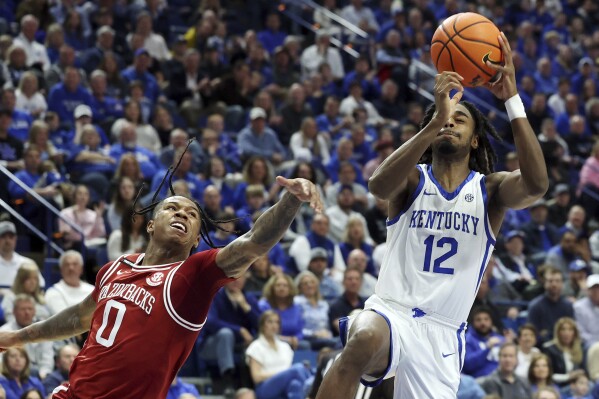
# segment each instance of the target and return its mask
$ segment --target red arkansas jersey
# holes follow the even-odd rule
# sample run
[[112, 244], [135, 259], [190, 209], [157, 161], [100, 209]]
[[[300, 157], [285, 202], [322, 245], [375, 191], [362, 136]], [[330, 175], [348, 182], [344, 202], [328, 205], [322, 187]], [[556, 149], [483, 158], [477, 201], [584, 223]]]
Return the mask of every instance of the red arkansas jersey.
[[87, 341], [74, 361], [70, 371], [70, 385], [57, 388], [53, 398], [86, 399], [148, 399], [165, 398], [170, 384], [192, 349], [197, 337], [205, 322], [213, 297], [222, 286], [231, 281], [216, 264], [215, 260], [218, 250], [209, 250], [192, 255], [186, 261], [162, 265], [141, 266], [144, 254], [126, 255], [104, 266], [97, 275], [95, 287], [92, 295], [97, 304]]

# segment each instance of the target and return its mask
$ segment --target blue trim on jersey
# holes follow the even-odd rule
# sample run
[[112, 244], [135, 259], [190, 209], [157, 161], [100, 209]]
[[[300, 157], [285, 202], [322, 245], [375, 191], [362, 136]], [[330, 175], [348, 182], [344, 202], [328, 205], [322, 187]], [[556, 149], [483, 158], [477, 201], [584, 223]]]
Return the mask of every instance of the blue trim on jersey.
[[419, 172], [419, 181], [418, 185], [415, 190], [410, 197], [408, 201], [398, 215], [391, 219], [387, 219], [386, 225], [388, 227], [396, 223], [403, 214], [409, 209], [416, 199], [424, 187], [425, 179], [422, 169], [418, 164], [417, 168]]
[[[360, 382], [367, 387], [375, 387], [381, 384], [385, 376], [389, 373], [392, 362], [393, 356], [393, 344], [392, 329], [390, 321], [386, 315], [374, 309], [367, 309], [373, 311], [378, 314], [384, 318], [388, 325], [390, 334], [389, 338], [390, 342], [390, 347], [389, 351], [388, 364], [386, 369], [382, 376], [373, 381], [368, 381], [361, 378]], [[340, 336], [343, 346], [345, 347], [347, 343], [348, 327], [349, 321], [349, 317], [342, 317], [339, 321], [340, 332]]]
[[427, 172], [431, 180], [435, 185], [439, 191], [442, 196], [447, 200], [451, 200], [455, 198], [459, 193], [465, 184], [472, 180], [476, 174], [476, 171], [471, 171], [469, 175], [466, 178], [454, 191], [450, 193], [445, 190], [442, 186], [436, 179], [433, 174], [432, 165], [427, 165]]
[[492, 233], [489, 225], [488, 214], [488, 196], [486, 186], [486, 178], [484, 175], [480, 181], [481, 189], [483, 198], [484, 210], [484, 222], [485, 230], [488, 240], [494, 245], [497, 243]]
[[475, 292], [478, 292], [479, 286], [483, 275], [485, 270], [488, 263], [488, 258], [489, 252], [491, 245], [491, 241], [487, 240], [485, 251], [480, 268], [476, 287]]
[[463, 345], [461, 335], [465, 327], [466, 324], [467, 323], [463, 322], [457, 331], [458, 349], [460, 372], [461, 372], [463, 366], [462, 353], [463, 349]]

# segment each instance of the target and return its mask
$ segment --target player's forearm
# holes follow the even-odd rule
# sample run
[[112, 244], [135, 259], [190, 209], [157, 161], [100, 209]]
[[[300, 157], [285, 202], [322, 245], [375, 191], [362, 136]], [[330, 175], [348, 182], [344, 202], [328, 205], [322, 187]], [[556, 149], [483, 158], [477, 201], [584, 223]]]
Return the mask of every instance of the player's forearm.
[[544, 195], [548, 188], [549, 184], [546, 166], [543, 154], [537, 138], [530, 124], [526, 118], [517, 118], [512, 120], [512, 128], [519, 161], [521, 175], [528, 192], [532, 196]]
[[410, 173], [428, 148], [445, 123], [434, 117], [421, 131], [405, 143], [381, 163], [371, 176], [368, 182], [368, 187], [370, 192], [377, 197], [381, 199], [388, 199], [405, 188], [407, 184], [407, 179]]
[[89, 330], [92, 310], [90, 314], [90, 310], [87, 304], [91, 297], [88, 297], [84, 302], [66, 309], [42, 322], [38, 322], [18, 331], [17, 336], [18, 344], [24, 344], [37, 342], [61, 340], [83, 333]]

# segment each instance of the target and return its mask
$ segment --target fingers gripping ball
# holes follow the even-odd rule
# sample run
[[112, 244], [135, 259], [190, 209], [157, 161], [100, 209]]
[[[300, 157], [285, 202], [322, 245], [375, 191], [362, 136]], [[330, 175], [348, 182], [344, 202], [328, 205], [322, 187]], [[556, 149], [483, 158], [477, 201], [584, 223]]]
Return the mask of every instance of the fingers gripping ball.
[[463, 85], [473, 87], [492, 81], [496, 75], [496, 71], [486, 65], [486, 61], [497, 64], [503, 64], [504, 59], [498, 39], [500, 31], [490, 20], [479, 14], [469, 12], [454, 15], [446, 19], [436, 30], [431, 43], [431, 52], [432, 60], [439, 72], [452, 71], [459, 73], [464, 78]]

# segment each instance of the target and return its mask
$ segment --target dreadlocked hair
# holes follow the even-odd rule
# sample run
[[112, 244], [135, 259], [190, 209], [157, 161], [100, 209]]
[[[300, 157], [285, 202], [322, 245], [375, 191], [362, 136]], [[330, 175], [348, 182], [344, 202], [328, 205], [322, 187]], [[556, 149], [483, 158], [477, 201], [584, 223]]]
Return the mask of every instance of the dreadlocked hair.
[[[188, 142], [177, 163], [175, 166], [170, 166], [164, 176], [160, 184], [156, 190], [148, 206], [138, 209], [136, 206], [144, 186], [143, 182], [138, 191], [133, 204], [133, 210], [131, 217], [133, 218], [137, 215], [145, 215], [151, 212], [154, 219], [156, 207], [160, 204], [167, 198], [177, 195], [174, 190], [172, 182], [173, 177], [190, 145], [196, 139], [192, 138]], [[238, 221], [241, 218], [234, 218], [222, 220], [214, 220], [210, 218], [203, 208], [195, 199], [184, 196], [193, 202], [197, 208], [201, 219], [200, 228], [200, 237], [212, 248], [221, 248], [222, 246], [215, 245], [210, 236], [208, 226], [212, 226], [217, 229], [230, 233], [236, 232], [222, 228], [220, 224]], [[162, 188], [166, 181], [171, 195], [161, 200], [156, 199]]]
[[[482, 174], [487, 175], [493, 172], [495, 164], [497, 161], [497, 156], [490, 143], [489, 136], [501, 142], [501, 138], [494, 127], [490, 123], [488, 119], [470, 102], [461, 100], [460, 104], [467, 108], [473, 118], [475, 123], [474, 130], [474, 135], [478, 137], [478, 147], [471, 149], [469, 163], [469, 168]], [[431, 104], [426, 111], [419, 129], [423, 129], [431, 120], [435, 111], [435, 104]], [[432, 149], [430, 146], [420, 159], [420, 163], [428, 164], [432, 163]]]

